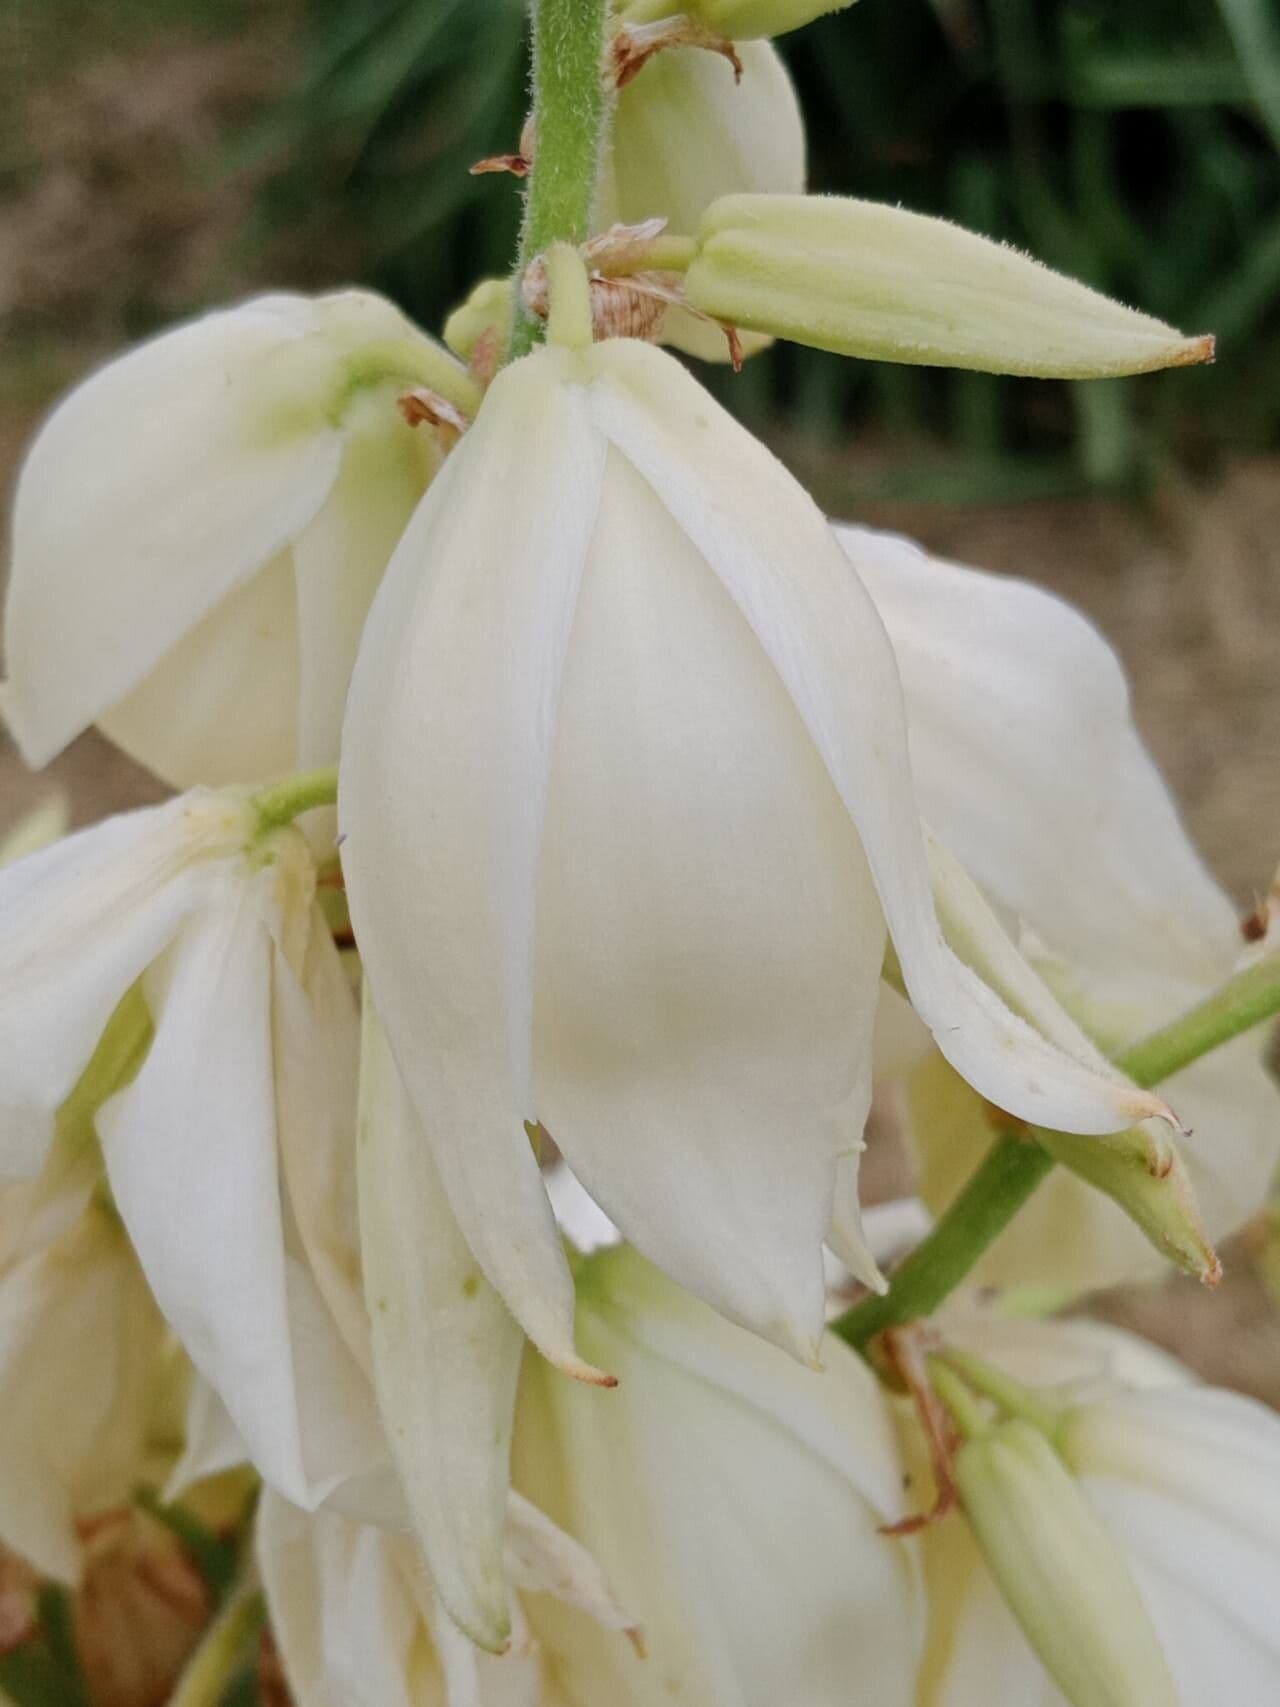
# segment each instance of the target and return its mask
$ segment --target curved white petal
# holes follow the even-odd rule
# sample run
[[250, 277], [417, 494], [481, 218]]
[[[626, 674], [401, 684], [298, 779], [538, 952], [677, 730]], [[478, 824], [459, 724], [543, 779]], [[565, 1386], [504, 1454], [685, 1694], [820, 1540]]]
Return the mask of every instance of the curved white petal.
[[370, 983], [401, 1074], [422, 1119], [456, 1217], [487, 1275], [537, 1345], [555, 1360], [573, 1367], [573, 1289], [524, 1122], [535, 1116], [529, 1078], [536, 868], [562, 664], [598, 497], [605, 447], [590, 428], [581, 391], [560, 383], [541, 355], [505, 369], [491, 389], [477, 419], [430, 489], [392, 561], [369, 618], [354, 674], [344, 732], [339, 806], [349, 905]]
[[877, 885], [912, 1001], [957, 1069], [992, 1101], [1025, 1119], [1074, 1132], [1107, 1133], [1164, 1110], [1161, 1101], [1051, 1047], [949, 951], [938, 929], [911, 781], [905, 713], [893, 653], [873, 605], [818, 511], [767, 450], [728, 417], [672, 359], [639, 342], [615, 341], [593, 351], [600, 378], [591, 390], [592, 418], [644, 476], [720, 578], [780, 675], [858, 830]]
[[33, 1174], [39, 1169], [52, 1137], [55, 1111], [71, 1092], [120, 999], [173, 938], [183, 919], [226, 882], [218, 840], [234, 844], [236, 808], [180, 800], [107, 820], [0, 870], [0, 1177]]
[[273, 958], [272, 1042], [281, 1173], [306, 1265], [350, 1352], [367, 1377], [371, 1376], [372, 1360], [360, 1265], [356, 1175], [356, 1128], [360, 1022], [354, 993], [319, 907], [309, 908], [310, 933], [300, 977], [279, 947]]
[[365, 999], [358, 1154], [362, 1245], [378, 1399], [392, 1450], [437, 1590], [453, 1619], [481, 1646], [498, 1652], [510, 1634], [509, 1598], [503, 1563], [511, 1436], [516, 1386], [524, 1342], [519, 1326], [482, 1274], [453, 1217], [429, 1145], [399, 1077], [370, 998]]
[[287, 1317], [285, 1267], [277, 1166], [270, 1026], [270, 943], [247, 893], [189, 923], [166, 959], [167, 985], [154, 1008], [157, 1034], [135, 1081], [100, 1109], [98, 1126], [113, 1196], [164, 1312], [198, 1368], [218, 1391], [257, 1462], [300, 1500], [305, 1500]]
[[848, 1703], [851, 1688], [879, 1707], [905, 1707], [913, 1701], [922, 1622], [911, 1548], [878, 1531], [900, 1509], [901, 1467], [875, 1379], [842, 1347], [832, 1347], [827, 1373], [809, 1372], [726, 1322], [651, 1272], [628, 1251], [593, 1258], [580, 1309], [582, 1344], [618, 1368], [623, 1380], [614, 1394], [571, 1385], [543, 1366], [528, 1364], [515, 1445], [518, 1486], [592, 1551], [643, 1632], [647, 1658], [639, 1658], [620, 1635], [599, 1630], [580, 1614], [544, 1597], [530, 1603], [531, 1622], [571, 1700], [650, 1706], [679, 1699], [705, 1707], [773, 1707], [784, 1700], [816, 1707]]
[[262, 925], [259, 898], [248, 887], [189, 923], [150, 982], [157, 1033], [138, 1078], [99, 1110], [98, 1127], [113, 1196], [160, 1305], [196, 1366], [219, 1393], [263, 1477], [303, 1504], [314, 1504], [347, 1474], [365, 1469], [377, 1442], [364, 1387], [305, 1268], [287, 1248], [287, 1222], [280, 1191], [270, 1003], [272, 944]]
[[534, 1020], [534, 1079], [537, 1113], [590, 1193], [629, 1239], [664, 1269], [734, 1319], [813, 1360], [824, 1321], [820, 1249], [831, 1219], [836, 1160], [859, 1144], [870, 1093], [870, 1041], [883, 955], [884, 922], [857, 835], [777, 675], [705, 560], [618, 452], [610, 455], [565, 666], [539, 875]]
[[1226, 974], [1239, 942], [1233, 909], [1193, 849], [1166, 787], [1134, 728], [1126, 682], [1116, 655], [1087, 620], [1063, 601], [1025, 582], [940, 562], [900, 538], [853, 526], [835, 530], [888, 630], [903, 685], [913, 773], [921, 812], [976, 882], [1008, 915], [1029, 921], [1057, 951], [1100, 972], [1130, 973], [1133, 966], [1212, 983]]
[[342, 443], [338, 431], [305, 411], [297, 418], [266, 419], [255, 388], [264, 359], [304, 334], [309, 315], [299, 299], [269, 298], [205, 316], [137, 348], [103, 368], [69, 395], [43, 427], [24, 465], [15, 501], [13, 552], [6, 621], [8, 671], [4, 711], [28, 763], [40, 765], [140, 683], [171, 647], [226, 596], [285, 547], [320, 508], [337, 472]]
[[295, 542], [296, 610], [300, 670], [297, 749], [288, 762], [306, 767], [336, 763], [347, 691], [367, 613], [394, 549], [441, 458], [438, 439], [428, 431], [411, 429], [400, 417], [386, 391], [379, 388], [353, 401], [343, 419], [345, 442], [340, 472], [323, 508]]
[[136, 685], [97, 719], [100, 727], [115, 744], [174, 786], [241, 784], [287, 772], [298, 764], [297, 702], [299, 673], [297, 600], [292, 556], [287, 550], [279, 553], [184, 633]]

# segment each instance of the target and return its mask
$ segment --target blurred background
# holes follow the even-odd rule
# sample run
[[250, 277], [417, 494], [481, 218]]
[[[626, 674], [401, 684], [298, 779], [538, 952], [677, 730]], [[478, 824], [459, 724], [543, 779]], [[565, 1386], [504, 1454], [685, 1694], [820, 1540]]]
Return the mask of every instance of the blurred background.
[[[1275, 0], [867, 0], [782, 41], [809, 123], [813, 187], [901, 202], [1009, 241], [1188, 331], [1218, 333], [1216, 367], [1074, 387], [852, 362], [781, 348], [711, 383], [773, 445], [833, 513], [903, 530], [959, 560], [1034, 577], [1081, 604], [1121, 650], [1133, 679], [1138, 720], [1174, 785], [1202, 848], [1244, 909], [1268, 886], [1280, 849], [1280, 10]], [[267, 286], [379, 285], [433, 330], [476, 278], [511, 264], [519, 206], [513, 179], [467, 175], [474, 159], [515, 147], [526, 102], [523, 0], [0, 0], [0, 489], [8, 500], [23, 444], [54, 397], [115, 348], [208, 305]], [[1116, 1301], [1116, 1310], [1193, 1353], [1209, 1374], [1280, 1399], [1280, 1335], [1246, 1277], [1195, 1328], [1195, 1289], [1179, 1289], [1177, 1309], [1156, 1298]], [[160, 794], [156, 784], [91, 734], [36, 779], [0, 749], [0, 821], [7, 822], [62, 783], [80, 821]]]

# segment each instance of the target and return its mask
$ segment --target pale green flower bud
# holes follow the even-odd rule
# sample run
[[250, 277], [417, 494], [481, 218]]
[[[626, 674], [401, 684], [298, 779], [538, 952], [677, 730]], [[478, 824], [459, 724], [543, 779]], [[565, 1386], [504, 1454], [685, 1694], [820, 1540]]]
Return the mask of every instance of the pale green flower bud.
[[954, 1473], [968, 1521], [1007, 1603], [1039, 1657], [1073, 1707], [1176, 1707], [1178, 1698], [1159, 1643], [1123, 1557], [1043, 1432], [1017, 1417], [967, 1441], [955, 1458]]
[[701, 220], [696, 256], [686, 275], [686, 293], [691, 306], [737, 326], [859, 358], [1041, 377], [1099, 378], [1211, 360], [1212, 337], [1190, 337], [1058, 274], [1031, 258], [945, 221], [862, 200], [779, 195], [735, 195], [714, 202]]

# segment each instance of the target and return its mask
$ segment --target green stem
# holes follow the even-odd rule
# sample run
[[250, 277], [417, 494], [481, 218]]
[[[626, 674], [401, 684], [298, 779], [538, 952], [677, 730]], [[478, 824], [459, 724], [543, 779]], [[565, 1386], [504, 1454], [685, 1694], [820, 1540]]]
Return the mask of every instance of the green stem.
[[[1026, 1136], [1001, 1133], [979, 1167], [927, 1237], [898, 1268], [886, 1295], [867, 1298], [831, 1324], [831, 1330], [860, 1352], [885, 1328], [930, 1316], [958, 1286], [1055, 1165], [1048, 1153]], [[1167, 1026], [1120, 1053], [1115, 1062], [1135, 1083], [1148, 1088], [1280, 1012], [1280, 954], [1271, 956], [1227, 981], [1216, 993]]]
[[527, 310], [519, 293], [519, 281], [529, 263], [558, 240], [579, 246], [588, 236], [599, 171], [606, 103], [602, 70], [607, 0], [535, 0], [533, 21], [534, 165], [529, 178], [517, 274], [517, 295], [510, 353], [512, 360], [529, 352], [544, 334], [541, 322]]
[[251, 1580], [233, 1594], [210, 1626], [170, 1698], [168, 1707], [216, 1707], [238, 1667], [243, 1664], [265, 1623], [266, 1611], [262, 1591]]
[[336, 804], [338, 779], [337, 767], [326, 767], [292, 775], [255, 793], [252, 802], [264, 831], [285, 827], [306, 810]]
[[1146, 1087], [1161, 1083], [1194, 1061], [1280, 1013], [1280, 954], [1272, 954], [1228, 980], [1220, 989], [1183, 1015], [1180, 1019], [1117, 1055], [1117, 1065], [1137, 1084]]

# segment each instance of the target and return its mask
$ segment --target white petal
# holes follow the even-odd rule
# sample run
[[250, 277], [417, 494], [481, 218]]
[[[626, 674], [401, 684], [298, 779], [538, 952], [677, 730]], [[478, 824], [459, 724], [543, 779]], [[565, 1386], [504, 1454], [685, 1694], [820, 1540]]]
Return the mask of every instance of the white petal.
[[104, 1106], [97, 1119], [112, 1192], [161, 1307], [200, 1372], [217, 1389], [263, 1477], [302, 1504], [314, 1504], [347, 1475], [363, 1473], [378, 1451], [367, 1391], [306, 1270], [293, 1253], [279, 1182], [270, 1005], [272, 943], [262, 926], [259, 898], [246, 886], [238, 896], [190, 923], [168, 956], [166, 986], [155, 1000], [156, 1036], [142, 1070], [130, 1086]]
[[[0, 1177], [30, 1174], [39, 1168], [52, 1135], [54, 1112], [67, 1097], [90, 1058], [112, 1013], [132, 984], [166, 946], [188, 914], [226, 880], [219, 860], [197, 858], [205, 832], [193, 829], [194, 813], [181, 800], [107, 820], [0, 871]], [[209, 827], [211, 844], [220, 832], [216, 823]]]
[[572, 1367], [573, 1289], [524, 1123], [534, 1115], [529, 1082], [535, 875], [561, 668], [599, 490], [604, 445], [590, 432], [580, 391], [557, 383], [544, 357], [535, 357], [506, 369], [489, 392], [478, 418], [427, 494], [388, 570], [360, 646], [344, 730], [340, 804], [348, 898], [368, 977], [398, 1065], [421, 1116], [455, 1214], [486, 1273], [535, 1342], [554, 1359]]
[[860, 1139], [858, 1145], [839, 1158], [837, 1165], [831, 1222], [826, 1241], [831, 1250], [857, 1280], [872, 1290], [881, 1293], [887, 1290], [888, 1284], [879, 1267], [864, 1224], [859, 1191], [860, 1162], [865, 1146]]
[[591, 389], [593, 418], [644, 475], [723, 581], [782, 678], [861, 835], [914, 1005], [958, 1070], [994, 1102], [1025, 1119], [1068, 1130], [1099, 1133], [1116, 1130], [1164, 1108], [1158, 1099], [1116, 1083], [1047, 1045], [946, 948], [938, 931], [911, 783], [904, 710], [893, 654], [874, 607], [814, 505], [765, 449], [727, 416], [671, 359], [643, 344], [619, 340], [594, 350], [602, 380]]
[[74, 1521], [130, 1497], [143, 1466], [150, 1382], [164, 1329], [130, 1249], [106, 1213], [94, 1211], [54, 1245], [23, 1259], [0, 1280], [0, 1408], [4, 1416], [4, 1452], [0, 1456], [0, 1541], [56, 1580], [72, 1583], [79, 1574], [80, 1548]]
[[592, 1196], [631, 1241], [668, 1272], [736, 1320], [813, 1359], [824, 1319], [820, 1245], [830, 1223], [836, 1160], [859, 1143], [869, 1097], [870, 1040], [883, 955], [884, 922], [857, 835], [776, 673], [711, 570], [633, 468], [611, 453], [565, 668], [539, 876], [534, 1035], [537, 1113]]
[[132, 690], [97, 719], [112, 742], [178, 788], [199, 782], [214, 786], [249, 782], [286, 772], [298, 764], [298, 619], [292, 555], [287, 551], [278, 554], [184, 633]]
[[15, 502], [13, 559], [7, 611], [8, 685], [4, 710], [28, 763], [38, 766], [134, 688], [187, 631], [288, 544], [320, 507], [336, 474], [341, 448], [339, 432], [321, 422], [254, 424], [255, 385], [264, 359], [302, 334], [304, 315], [296, 299], [269, 299], [205, 316], [127, 353], [77, 388], [46, 423], [24, 465]]
[[673, 232], [694, 234], [706, 207], [720, 196], [745, 191], [795, 193], [803, 190], [805, 178], [805, 138], [802, 118], [791, 79], [775, 47], [763, 40], [736, 44], [743, 70], [739, 81], [727, 59], [700, 48], [675, 48], [659, 53], [619, 95], [614, 131], [611, 170], [599, 223], [632, 223], [663, 216]]
[[354, 401], [344, 417], [345, 444], [341, 470], [323, 509], [297, 540], [294, 551], [301, 676], [298, 718], [299, 748], [289, 761], [305, 767], [336, 763], [346, 694], [365, 619], [381, 578], [406, 525], [440, 459], [438, 442], [431, 433], [408, 427], [396, 412], [392, 398], [380, 389]]
[[271, 1619], [293, 1700], [301, 1707], [446, 1707], [429, 1652], [414, 1667], [413, 1648], [421, 1645], [419, 1612], [396, 1560], [404, 1543], [326, 1512], [307, 1516], [267, 1490], [257, 1517], [257, 1555]]
[[508, 1594], [502, 1558], [515, 1392], [524, 1342], [520, 1329], [484, 1276], [453, 1218], [428, 1144], [393, 1062], [371, 1001], [366, 998], [361, 1076], [359, 1179], [362, 1243], [378, 1397], [396, 1462], [437, 1589], [453, 1619], [480, 1645], [497, 1652], [509, 1636]]
[[508, 1569], [515, 1587], [555, 1596], [559, 1601], [585, 1612], [604, 1630], [636, 1631], [636, 1620], [618, 1604], [600, 1567], [589, 1552], [514, 1489], [509, 1494], [506, 1551]]
[[156, 1036], [142, 1070], [131, 1086], [105, 1104], [97, 1119], [112, 1192], [157, 1298], [196, 1366], [217, 1390], [266, 1477], [305, 1502], [286, 1300], [284, 1247], [277, 1169], [270, 1027], [270, 945], [248, 894], [190, 923], [171, 952], [168, 983], [156, 1015]]
[[199, 1374], [193, 1374], [184, 1420], [183, 1450], [165, 1485], [162, 1497], [166, 1503], [176, 1502], [197, 1482], [245, 1464], [250, 1456], [223, 1403], [213, 1388]]
[[301, 1248], [316, 1286], [356, 1362], [371, 1379], [372, 1360], [360, 1265], [355, 1142], [360, 1026], [355, 996], [320, 909], [311, 907], [309, 940], [301, 982], [278, 946], [273, 959], [273, 1051], [280, 1165]]
[[1133, 726], [1127, 686], [1115, 654], [1084, 617], [1054, 596], [1020, 580], [969, 570], [930, 558], [906, 541], [860, 528], [841, 527], [836, 534], [874, 601], [892, 641], [906, 701], [913, 775], [922, 814], [983, 890], [1013, 917], [1028, 920], [1060, 952], [1098, 971], [1130, 972], [1135, 960], [1145, 968], [1213, 982], [1224, 976], [1239, 943], [1234, 911], [1189, 842], [1169, 793]]

